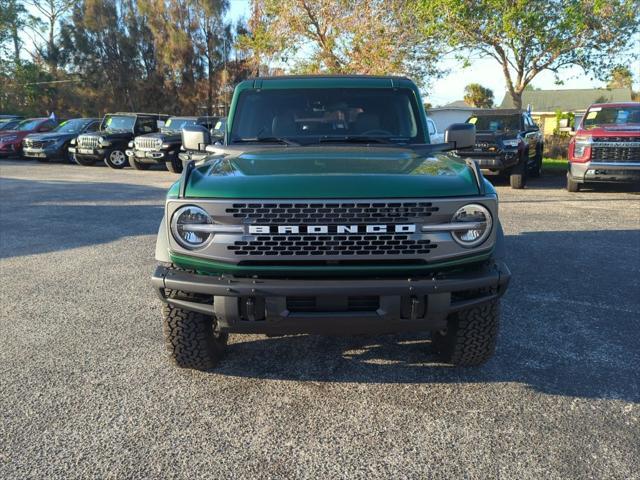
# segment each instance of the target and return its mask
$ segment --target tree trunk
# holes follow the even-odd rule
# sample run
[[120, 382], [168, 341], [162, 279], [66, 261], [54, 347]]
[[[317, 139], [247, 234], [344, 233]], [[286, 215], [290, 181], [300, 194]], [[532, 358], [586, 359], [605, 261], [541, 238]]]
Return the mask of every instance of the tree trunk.
[[512, 99], [514, 106], [515, 110], [516, 109], [522, 110], [522, 92], [513, 91], [511, 94]]

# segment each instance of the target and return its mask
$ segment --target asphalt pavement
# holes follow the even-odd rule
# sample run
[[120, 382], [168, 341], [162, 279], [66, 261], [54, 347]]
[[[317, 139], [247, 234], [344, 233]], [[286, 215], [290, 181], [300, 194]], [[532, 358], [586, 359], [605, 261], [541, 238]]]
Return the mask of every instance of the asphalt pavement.
[[139, 171], [3, 160], [0, 169], [0, 478], [544, 478], [640, 478], [640, 193], [629, 189], [609, 188], [571, 194], [563, 190], [562, 176], [535, 179], [523, 192], [498, 183], [512, 283], [502, 303], [502, 323], [496, 356], [482, 368], [456, 369], [439, 364], [432, 353], [428, 334], [334, 338], [312, 336], [269, 338], [262, 336], [231, 336], [228, 355], [214, 374], [179, 370], [167, 360], [162, 341], [160, 303], [150, 285], [156, 234], [166, 189], [177, 177], [165, 171]]

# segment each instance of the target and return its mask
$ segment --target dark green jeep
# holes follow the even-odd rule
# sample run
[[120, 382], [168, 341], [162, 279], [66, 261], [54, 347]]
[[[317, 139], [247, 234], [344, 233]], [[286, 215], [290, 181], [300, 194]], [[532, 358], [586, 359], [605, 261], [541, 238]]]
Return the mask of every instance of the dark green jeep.
[[494, 352], [499, 322], [499, 299], [507, 287], [511, 273], [503, 262], [504, 247], [496, 193], [464, 151], [475, 144], [475, 126], [467, 124], [452, 125], [446, 133], [444, 144], [430, 144], [423, 107], [417, 87], [407, 78], [349, 76], [260, 78], [242, 82], [235, 88], [224, 143], [202, 164], [189, 163], [167, 195], [165, 214], [157, 238], [156, 257], [159, 262], [152, 281], [165, 305], [163, 310], [166, 344], [178, 366], [200, 369], [211, 369], [222, 356], [229, 333], [296, 334], [380, 334], [407, 331], [432, 331], [433, 347], [446, 362], [462, 366], [483, 364]]

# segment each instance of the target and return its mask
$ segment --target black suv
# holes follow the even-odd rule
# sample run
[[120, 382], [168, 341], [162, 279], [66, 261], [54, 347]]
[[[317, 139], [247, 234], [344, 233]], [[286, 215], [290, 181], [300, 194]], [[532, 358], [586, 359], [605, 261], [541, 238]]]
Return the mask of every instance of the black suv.
[[509, 176], [511, 188], [520, 189], [524, 187], [528, 176], [537, 177], [541, 174], [543, 147], [543, 137], [538, 126], [534, 122], [528, 112], [518, 110], [500, 109], [476, 110], [466, 122], [476, 125], [476, 144], [470, 155], [476, 160], [481, 169], [500, 174], [505, 174]]
[[103, 161], [111, 168], [120, 169], [126, 167], [128, 163], [125, 151], [128, 144], [136, 136], [159, 131], [159, 122], [168, 119], [167, 115], [140, 113], [117, 112], [119, 113], [108, 114], [103, 118], [99, 131], [80, 135], [76, 139], [71, 141], [69, 152], [80, 165], [93, 165], [97, 161]]
[[151, 133], [135, 137], [128, 145], [129, 149], [125, 152], [132, 167], [138, 170], [147, 170], [152, 164], [163, 163], [171, 173], [181, 173], [183, 164], [178, 155], [182, 145], [182, 130], [187, 127], [200, 126], [208, 130], [213, 129], [220, 117], [173, 116], [169, 118], [161, 128], [160, 132]]
[[23, 142], [23, 156], [30, 158], [35, 158], [39, 161], [46, 162], [54, 158], [62, 159], [69, 162], [69, 154], [68, 150], [70, 142], [82, 133], [97, 131], [100, 125], [100, 119], [94, 118], [75, 118], [63, 122], [50, 132], [29, 134]]

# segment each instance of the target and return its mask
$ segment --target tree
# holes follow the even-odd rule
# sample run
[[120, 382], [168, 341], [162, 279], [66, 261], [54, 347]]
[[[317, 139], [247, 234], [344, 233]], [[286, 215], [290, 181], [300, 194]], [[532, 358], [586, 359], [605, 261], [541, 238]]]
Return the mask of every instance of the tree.
[[626, 88], [631, 90], [633, 85], [633, 76], [631, 72], [628, 67], [622, 66], [619, 65], [613, 68], [610, 74], [609, 81], [606, 88]]
[[476, 108], [492, 108], [494, 101], [494, 95], [492, 90], [484, 87], [477, 83], [473, 83], [466, 86], [464, 98], [465, 103]]
[[69, 11], [74, 3], [74, 0], [25, 0], [25, 2], [33, 7], [38, 14], [44, 17], [44, 21], [33, 22], [29, 30], [34, 33], [35, 37], [32, 37], [33, 45], [40, 57], [44, 59], [47, 64], [51, 74], [55, 74], [59, 63], [59, 47], [56, 29], [59, 23]]
[[437, 72], [436, 60], [437, 51], [432, 41], [426, 38], [418, 38], [414, 16], [406, 8], [408, 1], [402, 0], [253, 0], [248, 34], [240, 38], [239, 47], [252, 55], [256, 67], [265, 64], [270, 66], [274, 63], [288, 64], [295, 73], [330, 73], [343, 74], [350, 73], [373, 74], [410, 74], [420, 81], [426, 76], [434, 76]]
[[557, 74], [565, 67], [576, 65], [601, 76], [615, 59], [615, 55], [628, 44], [634, 33], [638, 32], [640, 21], [639, 0], [416, 0], [417, 13], [422, 22], [422, 33], [428, 38], [440, 38], [452, 47], [465, 49], [496, 60], [502, 69], [508, 91], [516, 108], [522, 108], [522, 92], [541, 71], [550, 70]]

